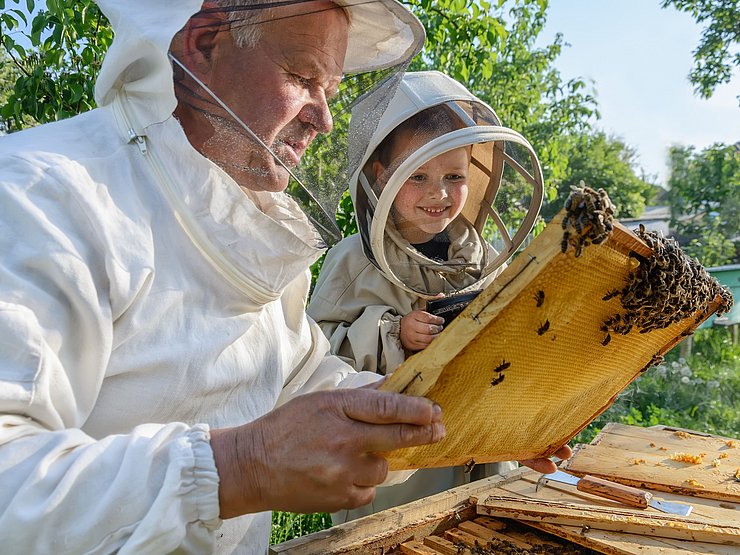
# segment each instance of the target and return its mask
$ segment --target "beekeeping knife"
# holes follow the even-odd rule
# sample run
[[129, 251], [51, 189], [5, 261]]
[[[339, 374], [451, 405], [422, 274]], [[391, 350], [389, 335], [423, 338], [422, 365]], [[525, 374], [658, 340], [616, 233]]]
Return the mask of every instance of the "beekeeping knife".
[[610, 499], [633, 507], [644, 508], [651, 507], [664, 512], [688, 517], [694, 507], [692, 505], [670, 502], [654, 498], [652, 493], [629, 486], [613, 482], [596, 477], [587, 475], [581, 478], [559, 470], [553, 473], [542, 475], [539, 482], [546, 480], [552, 480], [567, 484], [575, 485], [579, 491], [588, 493]]

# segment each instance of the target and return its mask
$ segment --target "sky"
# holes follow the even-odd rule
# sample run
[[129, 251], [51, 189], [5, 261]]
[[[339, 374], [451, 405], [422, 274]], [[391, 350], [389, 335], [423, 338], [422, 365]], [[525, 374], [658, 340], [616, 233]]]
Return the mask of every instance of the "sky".
[[740, 94], [740, 71], [736, 68], [732, 81], [717, 88], [712, 98], [705, 100], [695, 95], [687, 77], [693, 65], [692, 51], [698, 46], [703, 28], [689, 15], [671, 8], [660, 9], [660, 0], [550, 0], [547, 23], [541, 35], [542, 44], [551, 43], [558, 31], [568, 44], [554, 64], [564, 80], [577, 77], [594, 82], [601, 118], [595, 126], [621, 139], [638, 152], [637, 164], [649, 175], [656, 176], [656, 183], [664, 185], [668, 176], [667, 157], [668, 148], [673, 144], [692, 145], [700, 150], [718, 142], [729, 144], [740, 141], [740, 106], [736, 97]]

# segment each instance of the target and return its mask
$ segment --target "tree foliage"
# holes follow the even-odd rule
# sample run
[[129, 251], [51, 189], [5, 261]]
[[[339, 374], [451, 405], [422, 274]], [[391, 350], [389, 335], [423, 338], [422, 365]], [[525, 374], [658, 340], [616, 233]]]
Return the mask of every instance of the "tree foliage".
[[[0, 46], [0, 106], [5, 106], [12, 91], [17, 77], [17, 69], [12, 60], [7, 54], [2, 46]], [[10, 130], [11, 122], [6, 120], [0, 113], [0, 134], [4, 133]]]
[[695, 87], [695, 92], [705, 99], [711, 97], [718, 85], [729, 82], [732, 78], [734, 69], [740, 68], [740, 0], [662, 0], [661, 7], [673, 6], [680, 11], [689, 13], [697, 22], [706, 24], [699, 45], [693, 52], [694, 66], [689, 75], [689, 80]]
[[655, 193], [655, 187], [636, 175], [636, 161], [637, 153], [620, 139], [608, 136], [601, 131], [582, 134], [572, 138], [568, 146], [566, 167], [562, 179], [557, 181], [557, 196], [554, 202], [548, 203], [543, 209], [543, 214], [546, 219], [551, 218], [563, 205], [573, 186], [578, 186], [581, 181], [594, 189], [603, 188], [617, 207], [616, 218], [636, 217], [640, 215]]
[[107, 21], [93, 0], [50, 0], [38, 3], [34, 0], [0, 0], [0, 40], [13, 63], [17, 77], [12, 91], [7, 96], [0, 111], [0, 115], [13, 130], [27, 126], [27, 117], [38, 123], [59, 120], [94, 107], [94, 83], [105, 53], [112, 40], [112, 32]]
[[706, 267], [740, 262], [740, 145], [715, 144], [697, 153], [693, 147], [677, 146], [672, 147], [669, 154], [670, 176], [668, 180], [672, 222], [685, 249], [691, 256], [695, 256]]

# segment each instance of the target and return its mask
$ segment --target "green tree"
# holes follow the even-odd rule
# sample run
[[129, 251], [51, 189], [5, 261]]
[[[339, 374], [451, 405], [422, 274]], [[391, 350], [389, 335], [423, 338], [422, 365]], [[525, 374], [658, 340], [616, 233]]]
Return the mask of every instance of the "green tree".
[[694, 147], [674, 146], [669, 151], [670, 176], [668, 182], [672, 221], [681, 244], [690, 255], [695, 257], [706, 267], [740, 262], [740, 145], [715, 144], [697, 153]]
[[20, 0], [0, 0], [0, 41], [14, 64], [17, 76], [12, 92], [8, 92], [0, 112], [0, 116], [15, 130], [27, 125], [27, 117], [38, 123], [59, 120], [94, 107], [94, 85], [104, 54], [112, 40], [112, 32], [107, 21], [93, 0], [50, 0], [38, 3], [34, 0], [25, 0], [21, 6]]
[[[12, 92], [17, 76], [16, 68], [11, 59], [7, 54], [2, 46], [0, 46], [0, 106], [4, 106], [7, 102], [8, 98]], [[5, 120], [0, 114], [0, 134], [5, 133], [10, 129], [10, 122]]]
[[561, 209], [573, 186], [578, 186], [581, 180], [594, 189], [603, 188], [617, 207], [616, 218], [636, 217], [641, 214], [656, 192], [655, 186], [647, 182], [636, 174], [636, 151], [617, 138], [608, 136], [604, 132], [583, 133], [572, 138], [567, 151], [567, 160], [563, 178], [557, 181], [557, 197], [543, 208], [543, 216], [548, 220]]
[[695, 92], [705, 99], [711, 97], [718, 85], [729, 82], [733, 75], [733, 70], [740, 67], [740, 0], [662, 0], [661, 8], [672, 6], [680, 11], [687, 12], [699, 23], [706, 23], [699, 45], [693, 52], [694, 66], [689, 75], [689, 80], [695, 87]]

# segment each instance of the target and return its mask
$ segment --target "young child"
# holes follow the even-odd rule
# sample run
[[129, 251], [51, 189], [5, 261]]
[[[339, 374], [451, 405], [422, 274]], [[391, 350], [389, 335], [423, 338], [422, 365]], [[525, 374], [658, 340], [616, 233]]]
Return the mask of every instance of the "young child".
[[[361, 146], [362, 130], [352, 131], [361, 125], [363, 111], [376, 109], [379, 101], [372, 92], [354, 108], [350, 125], [350, 159], [361, 160], [349, 184], [360, 232], [341, 241], [327, 254], [307, 311], [329, 338], [332, 352], [346, 360], [358, 370], [390, 374], [410, 355], [427, 347], [442, 330], [444, 319], [427, 311], [427, 301], [482, 289], [493, 280], [530, 230], [541, 204], [542, 180], [537, 159], [528, 143], [519, 134], [502, 127], [494, 111], [455, 81], [438, 72], [406, 73], [373, 135]], [[461, 467], [420, 470], [403, 484], [379, 489], [373, 504], [333, 516], [335, 524], [442, 491], [469, 481], [472, 476]], [[530, 206], [517, 233], [511, 234], [511, 224], [495, 203], [501, 183], [532, 189], [519, 204]], [[513, 463], [496, 463], [473, 469], [477, 478], [515, 468]], [[489, 243], [497, 238], [504, 247], [498, 250]]]

